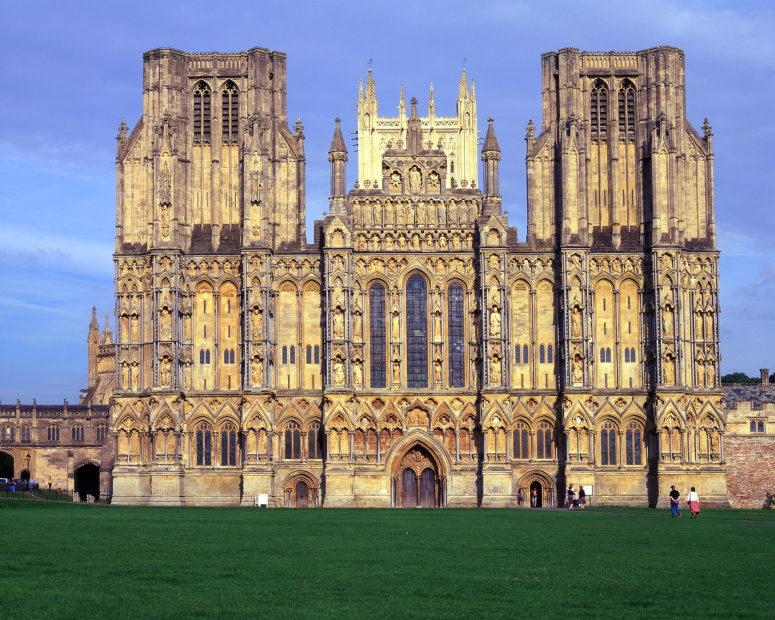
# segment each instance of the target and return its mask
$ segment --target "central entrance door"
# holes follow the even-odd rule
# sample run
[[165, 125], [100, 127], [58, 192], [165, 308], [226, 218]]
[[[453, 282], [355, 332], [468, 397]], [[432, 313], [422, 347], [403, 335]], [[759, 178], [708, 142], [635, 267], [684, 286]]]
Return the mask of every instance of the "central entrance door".
[[306, 482], [301, 480], [297, 482], [295, 489], [295, 506], [298, 508], [308, 508], [308, 494], [309, 490], [308, 486]]
[[399, 464], [399, 470], [400, 482], [397, 489], [400, 495], [397, 499], [396, 505], [409, 508], [433, 508], [439, 506], [440, 488], [437, 470], [435, 463], [429, 452], [423, 446], [415, 446], [406, 453]]
[[543, 489], [541, 483], [537, 481], [533, 481], [530, 486], [531, 507], [536, 508], [542, 507], [543, 503]]

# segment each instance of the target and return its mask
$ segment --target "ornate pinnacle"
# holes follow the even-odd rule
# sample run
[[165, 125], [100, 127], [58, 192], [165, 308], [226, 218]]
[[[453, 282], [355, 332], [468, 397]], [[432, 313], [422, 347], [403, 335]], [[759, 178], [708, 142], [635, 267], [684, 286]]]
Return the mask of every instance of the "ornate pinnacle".
[[526, 140], [530, 140], [534, 138], [535, 131], [535, 127], [533, 123], [532, 119], [530, 119], [526, 128]]
[[708, 119], [706, 118], [705, 117], [702, 127], [705, 139], [707, 140], [708, 138], [713, 136], [713, 133], [711, 125]]

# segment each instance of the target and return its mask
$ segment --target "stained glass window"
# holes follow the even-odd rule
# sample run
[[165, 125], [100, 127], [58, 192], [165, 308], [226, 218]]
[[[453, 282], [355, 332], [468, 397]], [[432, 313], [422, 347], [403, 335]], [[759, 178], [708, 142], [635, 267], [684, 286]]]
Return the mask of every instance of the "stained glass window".
[[385, 287], [380, 283], [374, 283], [369, 290], [369, 321], [370, 331], [369, 336], [370, 358], [370, 384], [372, 388], [386, 388], [386, 334], [385, 311]]
[[406, 297], [407, 369], [407, 385], [411, 388], [426, 388], [428, 384], [428, 329], [426, 283], [422, 276], [415, 274], [408, 280]]
[[450, 285], [448, 293], [448, 315], [449, 349], [450, 353], [449, 362], [449, 384], [453, 387], [463, 387], [465, 383], [464, 368], [465, 363], [464, 354], [464, 314], [463, 287], [458, 283]]
[[641, 447], [642, 435], [641, 427], [636, 422], [632, 422], [629, 426], [626, 433], [626, 444], [625, 448], [626, 452], [626, 465], [640, 465], [642, 457]]
[[518, 459], [525, 459], [529, 458], [528, 446], [529, 446], [528, 442], [529, 436], [527, 428], [523, 423], [519, 423], [513, 434], [513, 443], [514, 451], [513, 458]]
[[610, 422], [606, 422], [603, 427], [600, 434], [601, 464], [604, 465], [615, 465], [617, 461], [616, 454], [616, 429]]

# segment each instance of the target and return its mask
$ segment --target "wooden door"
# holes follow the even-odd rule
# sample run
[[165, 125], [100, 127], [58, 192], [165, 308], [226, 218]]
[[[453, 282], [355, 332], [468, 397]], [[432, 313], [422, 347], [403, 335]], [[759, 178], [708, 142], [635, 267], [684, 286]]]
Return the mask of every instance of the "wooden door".
[[299, 481], [296, 485], [295, 492], [295, 506], [298, 508], [304, 508], [308, 507], [308, 487], [307, 483], [303, 481]]
[[403, 507], [418, 507], [417, 486], [416, 476], [412, 468], [405, 468], [402, 473], [401, 480], [401, 503]]
[[430, 468], [427, 468], [422, 471], [420, 483], [420, 502], [423, 508], [432, 508], [436, 507], [436, 474], [434, 470]]

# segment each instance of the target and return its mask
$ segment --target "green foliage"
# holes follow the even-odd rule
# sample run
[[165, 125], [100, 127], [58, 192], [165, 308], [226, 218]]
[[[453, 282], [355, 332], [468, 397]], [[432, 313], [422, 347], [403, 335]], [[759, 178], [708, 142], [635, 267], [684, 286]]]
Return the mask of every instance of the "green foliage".
[[0, 557], [13, 558], [13, 568], [0, 573], [4, 609], [24, 611], [24, 617], [215, 617], [394, 618], [635, 617], [654, 618], [679, 613], [696, 617], [771, 617], [772, 599], [766, 595], [774, 581], [775, 512], [703, 510], [699, 519], [671, 519], [668, 510], [594, 508], [585, 512], [510, 510], [305, 510], [134, 508], [40, 502], [0, 501]]
[[738, 371], [721, 376], [721, 383], [725, 385], [730, 384], [757, 384], [761, 381], [759, 377], [749, 377], [746, 373]]

